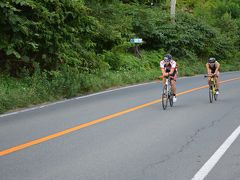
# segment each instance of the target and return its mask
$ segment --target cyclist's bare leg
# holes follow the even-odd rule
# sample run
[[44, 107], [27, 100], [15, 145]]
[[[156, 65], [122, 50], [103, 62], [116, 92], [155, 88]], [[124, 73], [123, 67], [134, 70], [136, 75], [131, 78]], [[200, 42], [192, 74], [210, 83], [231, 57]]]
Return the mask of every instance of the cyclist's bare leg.
[[175, 95], [176, 97], [176, 82], [173, 80], [171, 80], [171, 87], [173, 91], [173, 92]]
[[218, 76], [215, 77], [216, 85], [217, 89], [219, 89], [219, 83]]
[[162, 81], [162, 85], [164, 88], [164, 86], [166, 82], [166, 78], [163, 78]]
[[208, 84], [210, 87], [210, 83], [211, 79], [210, 81], [211, 77], [208, 77]]

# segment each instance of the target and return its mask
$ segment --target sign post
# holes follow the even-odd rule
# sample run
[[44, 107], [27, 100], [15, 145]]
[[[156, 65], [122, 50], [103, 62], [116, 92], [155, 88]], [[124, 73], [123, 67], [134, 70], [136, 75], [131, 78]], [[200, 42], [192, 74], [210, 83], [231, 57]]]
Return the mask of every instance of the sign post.
[[130, 39], [130, 43], [133, 43], [135, 45], [134, 48], [134, 53], [136, 57], [141, 57], [141, 55], [139, 49], [139, 44], [142, 44], [143, 42], [142, 38], [132, 38], [134, 39]]

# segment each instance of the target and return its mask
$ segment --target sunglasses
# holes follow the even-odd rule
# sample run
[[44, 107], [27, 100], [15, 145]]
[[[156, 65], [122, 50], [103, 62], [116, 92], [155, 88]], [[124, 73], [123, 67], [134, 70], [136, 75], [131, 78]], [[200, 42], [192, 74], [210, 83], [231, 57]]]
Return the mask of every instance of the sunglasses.
[[171, 60], [167, 58], [164, 58], [165, 63], [166, 62], [170, 62]]

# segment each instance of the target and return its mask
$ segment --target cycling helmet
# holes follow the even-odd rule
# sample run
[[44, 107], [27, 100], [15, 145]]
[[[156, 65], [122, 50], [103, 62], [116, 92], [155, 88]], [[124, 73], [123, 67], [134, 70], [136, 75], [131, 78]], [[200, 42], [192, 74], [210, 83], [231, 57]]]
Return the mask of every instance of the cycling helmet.
[[172, 58], [171, 54], [168, 54], [164, 56], [164, 61], [170, 61]]
[[215, 63], [216, 61], [217, 60], [213, 57], [212, 57], [208, 59], [208, 63]]

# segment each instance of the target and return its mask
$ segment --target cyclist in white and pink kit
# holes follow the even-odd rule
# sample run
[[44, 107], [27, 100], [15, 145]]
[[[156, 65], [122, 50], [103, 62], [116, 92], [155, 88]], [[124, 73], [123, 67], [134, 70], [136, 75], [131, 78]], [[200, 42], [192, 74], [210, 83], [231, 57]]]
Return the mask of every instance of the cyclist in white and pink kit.
[[173, 78], [171, 78], [171, 85], [173, 92], [173, 102], [176, 102], [177, 101], [176, 94], [176, 86], [177, 70], [177, 66], [176, 61], [173, 60], [171, 55], [169, 54], [168, 54], [164, 56], [164, 60], [161, 60], [160, 62], [160, 66], [162, 73], [163, 78], [162, 82], [163, 86], [165, 85], [166, 81], [165, 75], [166, 76], [173, 76]]

